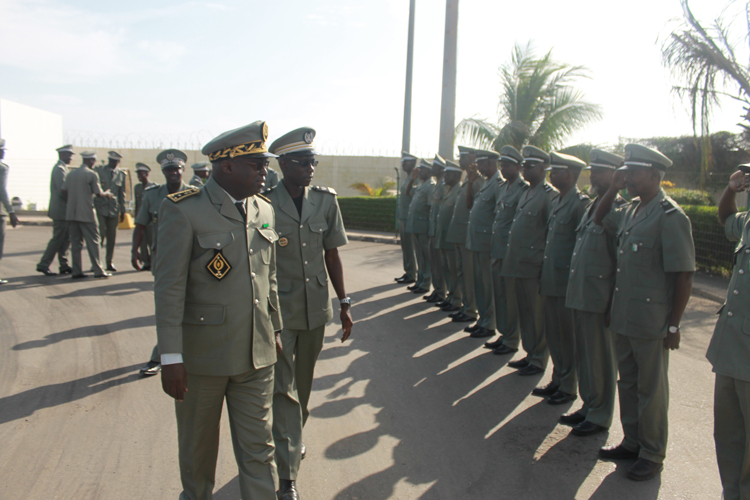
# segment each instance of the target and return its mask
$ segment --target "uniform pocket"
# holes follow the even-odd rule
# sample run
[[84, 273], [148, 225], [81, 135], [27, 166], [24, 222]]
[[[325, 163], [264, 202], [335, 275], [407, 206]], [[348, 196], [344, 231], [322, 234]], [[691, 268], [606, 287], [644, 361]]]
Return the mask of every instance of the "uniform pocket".
[[272, 247], [279, 238], [275, 230], [271, 228], [257, 228], [257, 233], [261, 236], [260, 251], [262, 259], [264, 264], [270, 264], [271, 259]]
[[630, 293], [632, 297], [629, 301], [628, 316], [628, 321], [644, 332], [652, 335], [661, 333], [666, 327], [670, 310], [662, 289], [641, 288], [634, 288]]
[[[317, 250], [322, 249], [323, 245], [323, 238], [325, 233], [328, 229], [328, 224], [325, 222], [318, 222], [314, 223], [310, 223], [309, 226], [311, 234], [311, 243], [313, 248]], [[424, 219], [420, 218], [420, 220], [428, 220], [430, 217], [425, 217]]]
[[183, 318], [183, 323], [202, 325], [218, 325], [223, 323], [225, 318], [225, 305], [217, 305], [195, 304], [186, 303]]

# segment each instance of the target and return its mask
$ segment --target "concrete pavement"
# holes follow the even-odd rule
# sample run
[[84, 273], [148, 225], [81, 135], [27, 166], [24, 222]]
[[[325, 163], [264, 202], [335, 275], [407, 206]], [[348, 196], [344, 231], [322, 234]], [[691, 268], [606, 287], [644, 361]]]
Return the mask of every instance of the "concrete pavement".
[[[490, 354], [438, 310], [392, 281], [401, 274], [398, 246], [354, 240], [341, 250], [355, 324], [352, 339], [341, 345], [338, 320], [329, 324], [311, 401], [311, 416], [304, 435], [308, 451], [298, 482], [304, 500], [466, 499], [507, 498], [544, 499], [719, 499], [720, 489], [712, 439], [712, 375], [704, 354], [715, 320], [716, 301], [693, 296], [684, 319], [682, 347], [671, 355], [670, 445], [663, 475], [653, 481], [637, 484], [624, 478], [628, 464], [597, 461], [596, 450], [606, 443], [617, 444], [623, 435], [617, 417], [609, 434], [578, 439], [556, 421], [560, 414], [581, 403], [554, 407], [528, 394], [536, 384], [549, 380], [550, 370], [542, 377], [519, 377], [505, 365], [511, 359]], [[11, 282], [0, 288], [0, 443], [0, 499], [88, 499], [177, 498], [180, 490], [173, 403], [162, 393], [158, 377], [141, 380], [136, 369], [147, 360], [155, 340], [151, 275], [128, 270], [130, 231], [119, 231], [115, 262], [120, 271], [110, 280], [71, 280], [67, 277], [45, 277], [33, 271], [51, 231], [47, 227], [21, 226], [7, 231], [5, 257], [0, 263], [0, 274]], [[238, 500], [237, 475], [226, 416], [223, 425], [215, 499]]]

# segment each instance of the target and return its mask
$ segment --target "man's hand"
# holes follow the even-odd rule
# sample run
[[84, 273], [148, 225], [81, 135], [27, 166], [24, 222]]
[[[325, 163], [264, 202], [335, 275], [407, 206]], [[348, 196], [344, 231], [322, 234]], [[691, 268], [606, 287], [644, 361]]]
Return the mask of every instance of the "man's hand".
[[667, 336], [664, 340], [664, 349], [674, 350], [679, 349], [680, 339], [680, 331], [679, 329], [674, 333], [667, 332]]
[[105, 197], [110, 199], [114, 199], [115, 197], [111, 192], [110, 190], [106, 190], [101, 193], [100, 196]]
[[275, 332], [275, 343], [277, 356], [281, 356], [281, 355], [283, 351], [283, 347], [281, 339], [281, 331], [277, 331], [279, 332]]
[[353, 324], [353, 321], [350, 312], [350, 307], [347, 305], [343, 305], [340, 313], [340, 317], [342, 324], [343, 333], [341, 341], [342, 343], [347, 340], [350, 336]]
[[125, 218], [124, 215], [126, 214], [122, 213], [119, 217], [119, 221], [120, 223], [124, 222]]
[[164, 392], [173, 398], [177, 401], [182, 402], [184, 399], [184, 393], [188, 391], [187, 384], [187, 374], [183, 363], [175, 363], [177, 364], [162, 365], [161, 375], [162, 381], [162, 385]]
[[738, 170], [731, 176], [729, 182], [728, 186], [730, 190], [736, 193], [742, 192], [748, 189], [749, 183], [748, 175], [743, 172]]
[[615, 189], [613, 190], [620, 191], [626, 187], [625, 180], [625, 170], [616, 170], [614, 175], [612, 181], [610, 189]]
[[417, 180], [418, 178], [418, 167], [415, 166], [410, 175], [411, 179], [413, 180]]
[[467, 168], [467, 179], [470, 183], [477, 179], [479, 176], [479, 172], [474, 163]]
[[140, 271], [141, 269], [139, 263], [139, 262], [143, 262], [143, 259], [138, 249], [133, 249], [131, 253], [131, 262], [132, 266], [135, 270]]
[[19, 221], [19, 220], [16, 214], [14, 213], [10, 213], [9, 216], [9, 221], [12, 227], [14, 228], [18, 225]]

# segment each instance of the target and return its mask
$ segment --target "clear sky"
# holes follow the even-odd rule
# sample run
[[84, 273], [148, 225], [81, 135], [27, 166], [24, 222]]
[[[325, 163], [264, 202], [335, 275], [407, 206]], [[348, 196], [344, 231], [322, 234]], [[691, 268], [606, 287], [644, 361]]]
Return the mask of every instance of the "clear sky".
[[[118, 2], [79, 0], [0, 0], [0, 97], [63, 115], [67, 137], [117, 138], [145, 146], [161, 141], [163, 146], [200, 145], [221, 132], [260, 119], [268, 121], [271, 139], [306, 124], [317, 129], [316, 143], [324, 153], [398, 154], [401, 146], [409, 0], [283, 0], [143, 1]], [[682, 11], [678, 0], [631, 0], [627, 2], [588, 0], [518, 2], [461, 0], [459, 13], [457, 119], [473, 116], [496, 119], [499, 89], [498, 67], [509, 60], [513, 44], [532, 41], [540, 53], [552, 49], [557, 60], [589, 67], [591, 79], [581, 83], [589, 100], [603, 105], [604, 119], [572, 137], [570, 144], [585, 142], [605, 145], [623, 138], [691, 134], [690, 118], [683, 104], [670, 94], [670, 77], [660, 62], [660, 43]], [[411, 151], [428, 157], [437, 150], [441, 91], [445, 0], [417, 0]], [[713, 130], [736, 131], [742, 106], [728, 100], [714, 119]], [[707, 23], [722, 12], [724, 0], [691, 0], [693, 11]], [[735, 21], [741, 33], [745, 21], [740, 14]]]

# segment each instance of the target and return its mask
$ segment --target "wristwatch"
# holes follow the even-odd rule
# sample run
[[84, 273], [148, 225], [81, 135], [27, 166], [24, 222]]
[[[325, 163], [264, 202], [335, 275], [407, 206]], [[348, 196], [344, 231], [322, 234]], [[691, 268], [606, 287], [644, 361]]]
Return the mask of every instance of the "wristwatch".
[[670, 326], [669, 329], [669, 333], [671, 333], [673, 334], [678, 332], [680, 328], [679, 326]]
[[343, 305], [345, 304], [351, 306], [351, 299], [350, 297], [346, 297], [342, 299], [340, 299], [340, 304]]

